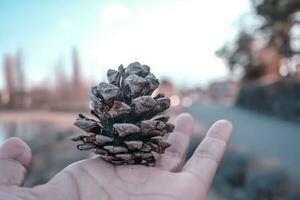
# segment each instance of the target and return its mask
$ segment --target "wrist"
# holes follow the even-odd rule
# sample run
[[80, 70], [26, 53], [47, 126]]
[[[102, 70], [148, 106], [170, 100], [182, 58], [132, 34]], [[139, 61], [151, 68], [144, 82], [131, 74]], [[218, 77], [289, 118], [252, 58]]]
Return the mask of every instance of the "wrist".
[[39, 199], [36, 192], [30, 188], [15, 186], [0, 186], [0, 198], [1, 200], [3, 199], [22, 200], [26, 199], [27, 200], [37, 200]]
[[29, 188], [17, 186], [0, 186], [0, 200], [4, 199], [19, 200], [54, 200], [52, 199], [59, 200], [65, 200], [70, 199], [75, 200], [79, 200], [80, 198], [77, 190], [75, 186], [74, 188], [74, 181], [73, 181], [71, 176], [70, 176], [66, 173], [64, 173], [59, 176], [48, 183], [41, 185], [36, 186], [32, 188]]
[[32, 187], [32, 191], [38, 199], [47, 200], [54, 200], [52, 199], [59, 200], [65, 200], [69, 199], [76, 200], [80, 200], [78, 193], [79, 192], [75, 186], [74, 187], [75, 184], [72, 178], [72, 176], [67, 173], [62, 173], [57, 176], [52, 179], [52, 180], [45, 184], [37, 186], [33, 188]]

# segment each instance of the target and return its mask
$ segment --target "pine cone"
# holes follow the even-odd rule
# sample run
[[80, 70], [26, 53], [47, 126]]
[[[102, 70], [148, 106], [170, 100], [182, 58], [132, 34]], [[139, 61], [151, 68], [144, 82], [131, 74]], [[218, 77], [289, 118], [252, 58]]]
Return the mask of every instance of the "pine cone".
[[110, 69], [107, 73], [108, 83], [102, 82], [96, 86], [92, 87], [90, 95], [91, 101], [91, 114], [95, 116], [97, 120], [88, 118], [81, 114], [79, 116], [73, 124], [88, 133], [87, 135], [82, 135], [71, 138], [76, 142], [82, 142], [76, 147], [80, 150], [90, 150], [104, 159], [104, 160], [116, 165], [129, 164], [143, 164], [149, 166], [153, 166], [158, 155], [163, 153], [171, 145], [164, 141], [164, 136], [168, 133], [173, 131], [174, 125], [168, 122], [169, 116], [158, 115], [170, 107], [170, 99], [162, 94], [152, 97], [151, 95], [155, 89], [159, 86], [159, 82], [154, 75], [150, 72], [150, 68], [146, 65], [136, 62], [129, 65], [126, 69], [121, 65], [117, 71]]

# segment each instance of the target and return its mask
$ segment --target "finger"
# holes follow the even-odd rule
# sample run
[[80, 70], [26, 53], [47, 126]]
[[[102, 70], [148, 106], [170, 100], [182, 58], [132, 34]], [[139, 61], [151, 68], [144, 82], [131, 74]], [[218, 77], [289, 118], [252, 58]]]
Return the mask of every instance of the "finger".
[[164, 169], [171, 171], [176, 171], [180, 169], [183, 162], [185, 158], [186, 152], [190, 142], [193, 130], [194, 120], [192, 116], [189, 114], [185, 113], [178, 116], [176, 121], [175, 128], [174, 132], [169, 135], [168, 141], [171, 145], [165, 152], [161, 157], [159, 161], [158, 166]]
[[31, 162], [32, 156], [31, 150], [29, 146], [22, 140], [20, 138], [14, 137], [10, 137], [12, 138], [7, 139], [4, 143], [0, 149], [0, 160], [12, 159], [17, 161], [21, 164], [26, 168], [28, 168]]
[[218, 166], [225, 152], [231, 137], [232, 133], [232, 124], [225, 120], [220, 120], [215, 123], [209, 130], [207, 135], [195, 151], [193, 155], [189, 160], [184, 167], [183, 171], [189, 172], [195, 176], [203, 184], [203, 188], [206, 192], [209, 187], [216, 172]]
[[8, 186], [15, 185], [19, 186], [23, 185], [27, 172], [23, 165], [21, 165], [18, 161], [14, 160], [0, 160], [0, 172], [1, 170], [0, 185], [3, 185]]
[[30, 164], [32, 156], [31, 155], [31, 151], [27, 144], [20, 139], [18, 138], [10, 138], [5, 141], [5, 142], [0, 149], [0, 169], [1, 173], [0, 180], [0, 184], [5, 185], [22, 185], [25, 179], [27, 172], [28, 167]]

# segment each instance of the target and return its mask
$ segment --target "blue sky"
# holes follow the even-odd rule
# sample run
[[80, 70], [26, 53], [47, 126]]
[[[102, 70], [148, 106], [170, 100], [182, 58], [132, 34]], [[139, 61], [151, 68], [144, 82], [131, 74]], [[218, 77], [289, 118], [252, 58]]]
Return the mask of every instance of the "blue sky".
[[[106, 69], [116, 67], [122, 63], [126, 65], [133, 61], [139, 61], [152, 67], [153, 71], [161, 77], [169, 77], [179, 85], [194, 85], [206, 83], [214, 79], [226, 76], [227, 70], [221, 60], [215, 57], [214, 52], [227, 40], [233, 37], [236, 32], [235, 25], [242, 16], [249, 12], [249, 0], [238, 1], [234, 0], [223, 1], [215, 0], [154, 0], [148, 1], [134, 0], [120, 1], [98, 0], [78, 0], [74, 1], [50, 0], [29, 0], [25, 1], [13, 0], [0, 0], [0, 55], [2, 59], [5, 54], [13, 54], [19, 49], [23, 50], [24, 66], [29, 86], [34, 85], [42, 81], [47, 81], [51, 83], [54, 79], [55, 66], [60, 62], [64, 67], [60, 70], [70, 75], [70, 56], [72, 47], [77, 47], [82, 65], [83, 75], [96, 81], [104, 78]], [[4, 85], [3, 75], [3, 68], [1, 65], [0, 74], [0, 89]]]

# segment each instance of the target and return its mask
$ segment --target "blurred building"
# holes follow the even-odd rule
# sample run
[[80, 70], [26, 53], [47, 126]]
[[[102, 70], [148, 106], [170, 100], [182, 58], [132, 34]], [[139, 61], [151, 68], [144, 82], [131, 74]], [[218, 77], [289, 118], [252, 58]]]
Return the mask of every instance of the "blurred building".
[[159, 93], [162, 93], [169, 97], [170, 97], [171, 105], [171, 107], [178, 107], [180, 105], [181, 101], [179, 93], [176, 88], [174, 84], [173, 84], [171, 80], [163, 79], [165, 80], [162, 80], [158, 88], [154, 93], [153, 95], [155, 95]]
[[206, 94], [206, 90], [203, 89], [199, 87], [194, 88], [186, 89], [180, 91], [181, 101], [181, 106], [185, 107], [186, 108], [193, 106], [195, 104], [200, 103], [204, 103], [208, 101], [209, 101], [209, 99]]
[[238, 82], [234, 81], [226, 80], [228, 81], [220, 81], [212, 83], [208, 88], [207, 93], [207, 95], [211, 101], [226, 104], [230, 104], [228, 105], [234, 104], [238, 94], [240, 86]]
[[49, 101], [51, 98], [51, 93], [50, 88], [48, 88], [44, 86], [39, 86], [32, 88], [28, 93], [28, 97], [26, 102], [27, 108], [34, 109], [49, 109]]

